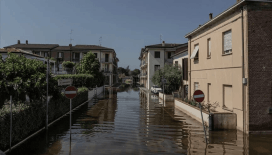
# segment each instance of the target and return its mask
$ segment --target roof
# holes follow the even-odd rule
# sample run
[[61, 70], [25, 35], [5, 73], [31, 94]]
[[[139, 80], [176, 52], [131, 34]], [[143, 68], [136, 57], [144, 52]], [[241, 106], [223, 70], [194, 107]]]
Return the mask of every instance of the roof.
[[51, 49], [55, 48], [59, 46], [58, 44], [16, 44], [12, 45], [4, 47], [5, 48], [13, 48], [28, 49]]
[[33, 54], [23, 50], [19, 49], [11, 48], [7, 48], [9, 49], [0, 49], [0, 54], [3, 53], [11, 52], [12, 53], [20, 53], [30, 55], [41, 58], [45, 58], [44, 57], [39, 55]]
[[96, 50], [113, 50], [113, 49], [105, 47], [94, 45], [77, 45], [73, 47], [77, 49], [81, 49]]
[[[180, 46], [184, 44], [167, 43], [165, 43], [165, 46], [162, 46], [162, 44], [158, 44], [145, 46], [145, 48], [170, 48]], [[186, 44], [188, 44], [187, 42]]]
[[264, 0], [241, 0], [240, 2], [236, 3], [232, 6], [226, 10], [215, 17], [204, 24], [200, 26], [194, 30], [185, 35], [185, 38], [187, 38], [205, 28], [211, 24], [216, 22], [217, 21], [222, 19], [222, 18], [233, 10], [238, 8], [242, 6], [247, 2], [272, 2], [272, 1]]
[[173, 57], [174, 57], [178, 55], [183, 53], [188, 52], [188, 49], [186, 49], [184, 50], [179, 52], [172, 55], [170, 56]]
[[53, 51], [63, 51], [70, 50], [70, 46], [59, 46], [55, 48], [54, 47]]

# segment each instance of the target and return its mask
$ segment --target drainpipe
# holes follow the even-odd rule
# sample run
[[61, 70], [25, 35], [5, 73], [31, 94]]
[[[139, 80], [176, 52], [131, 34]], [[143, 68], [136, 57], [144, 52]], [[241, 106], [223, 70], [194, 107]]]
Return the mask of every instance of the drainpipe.
[[[244, 30], [243, 15], [243, 5], [241, 8], [241, 22], [242, 38], [242, 80], [243, 82], [244, 77], [245, 79], [244, 66]], [[242, 102], [243, 106], [242, 105], [243, 109], [243, 131], [245, 134], [246, 130], [246, 109], [245, 98], [244, 83], [242, 82]]]
[[189, 92], [188, 90], [188, 100], [189, 99], [191, 99], [191, 58], [190, 60], [191, 48], [191, 36], [189, 36], [189, 39], [188, 37], [190, 44], [189, 43], [188, 57], [188, 63], [190, 63], [190, 70], [189, 68], [190, 72], [187, 73], [190, 74], [189, 88], [187, 89], [190, 90]]

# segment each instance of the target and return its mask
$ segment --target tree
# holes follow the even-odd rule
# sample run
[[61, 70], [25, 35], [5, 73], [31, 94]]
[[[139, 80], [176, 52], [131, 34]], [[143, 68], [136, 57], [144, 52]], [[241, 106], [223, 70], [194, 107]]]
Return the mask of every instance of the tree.
[[181, 72], [177, 67], [168, 65], [166, 64], [164, 67], [164, 68], [157, 70], [154, 74], [152, 78], [152, 82], [156, 85], [162, 88], [163, 86], [162, 81], [161, 83], [163, 76], [167, 81], [167, 83], [165, 85], [165, 92], [166, 94], [170, 94], [177, 89], [178, 89], [178, 87], [182, 85], [182, 76]]
[[80, 63], [76, 65], [76, 70], [77, 74], [88, 74], [93, 75], [95, 80], [94, 82], [97, 83], [98, 86], [103, 84], [105, 78], [102, 72], [99, 71], [100, 67], [100, 63], [99, 62], [96, 58], [94, 54], [90, 51], [81, 59]]
[[[0, 109], [4, 103], [7, 98], [8, 100], [11, 94], [14, 101], [26, 101], [26, 95], [30, 96], [29, 97], [31, 102], [34, 100], [38, 100], [45, 99], [46, 93], [46, 74], [47, 66], [42, 62], [37, 60], [27, 59], [26, 57], [17, 55], [13, 53], [8, 52], [8, 57], [3, 62], [1, 54], [0, 57], [0, 88], [1, 86], [0, 93], [1, 98], [0, 103]], [[57, 86], [55, 86], [56, 82], [53, 82], [52, 74], [49, 74], [49, 95], [58, 95], [57, 90]]]
[[129, 76], [129, 72], [130, 72], [129, 66], [128, 65], [126, 69], [122, 67], [118, 67], [118, 73], [121, 74], [125, 74], [125, 76]]
[[132, 72], [132, 76], [138, 76], [136, 75], [140, 74], [140, 70], [138, 69], [134, 69]]

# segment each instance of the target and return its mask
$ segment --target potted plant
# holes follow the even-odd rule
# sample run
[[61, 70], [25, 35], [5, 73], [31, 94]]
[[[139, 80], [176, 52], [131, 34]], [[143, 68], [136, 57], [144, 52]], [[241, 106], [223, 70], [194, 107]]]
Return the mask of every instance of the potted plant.
[[68, 61], [64, 61], [62, 64], [65, 69], [65, 70], [68, 74], [72, 74], [73, 68], [75, 65], [75, 63], [73, 62]]

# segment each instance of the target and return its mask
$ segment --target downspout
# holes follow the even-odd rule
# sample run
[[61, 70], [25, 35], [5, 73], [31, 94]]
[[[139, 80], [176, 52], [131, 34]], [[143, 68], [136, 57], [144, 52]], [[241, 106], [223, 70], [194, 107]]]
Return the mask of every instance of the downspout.
[[245, 125], [246, 121], [245, 121], [246, 119], [246, 113], [245, 109], [246, 111], [245, 98], [245, 94], [243, 80], [245, 78], [244, 67], [244, 30], [243, 15], [243, 7], [241, 7], [241, 22], [242, 38], [242, 101], [243, 107], [242, 105], [243, 109], [243, 131], [245, 134], [246, 130], [245, 132], [246, 128], [246, 123]]
[[188, 62], [190, 65], [190, 70], [189, 68], [190, 71], [187, 73], [190, 74], [189, 89], [187, 90], [190, 90], [188, 93], [188, 99], [192, 100], [191, 99], [191, 88], [192, 88], [191, 85], [191, 61], [190, 57], [191, 53], [191, 36], [188, 37], [190, 43], [189, 43], [188, 58]]

